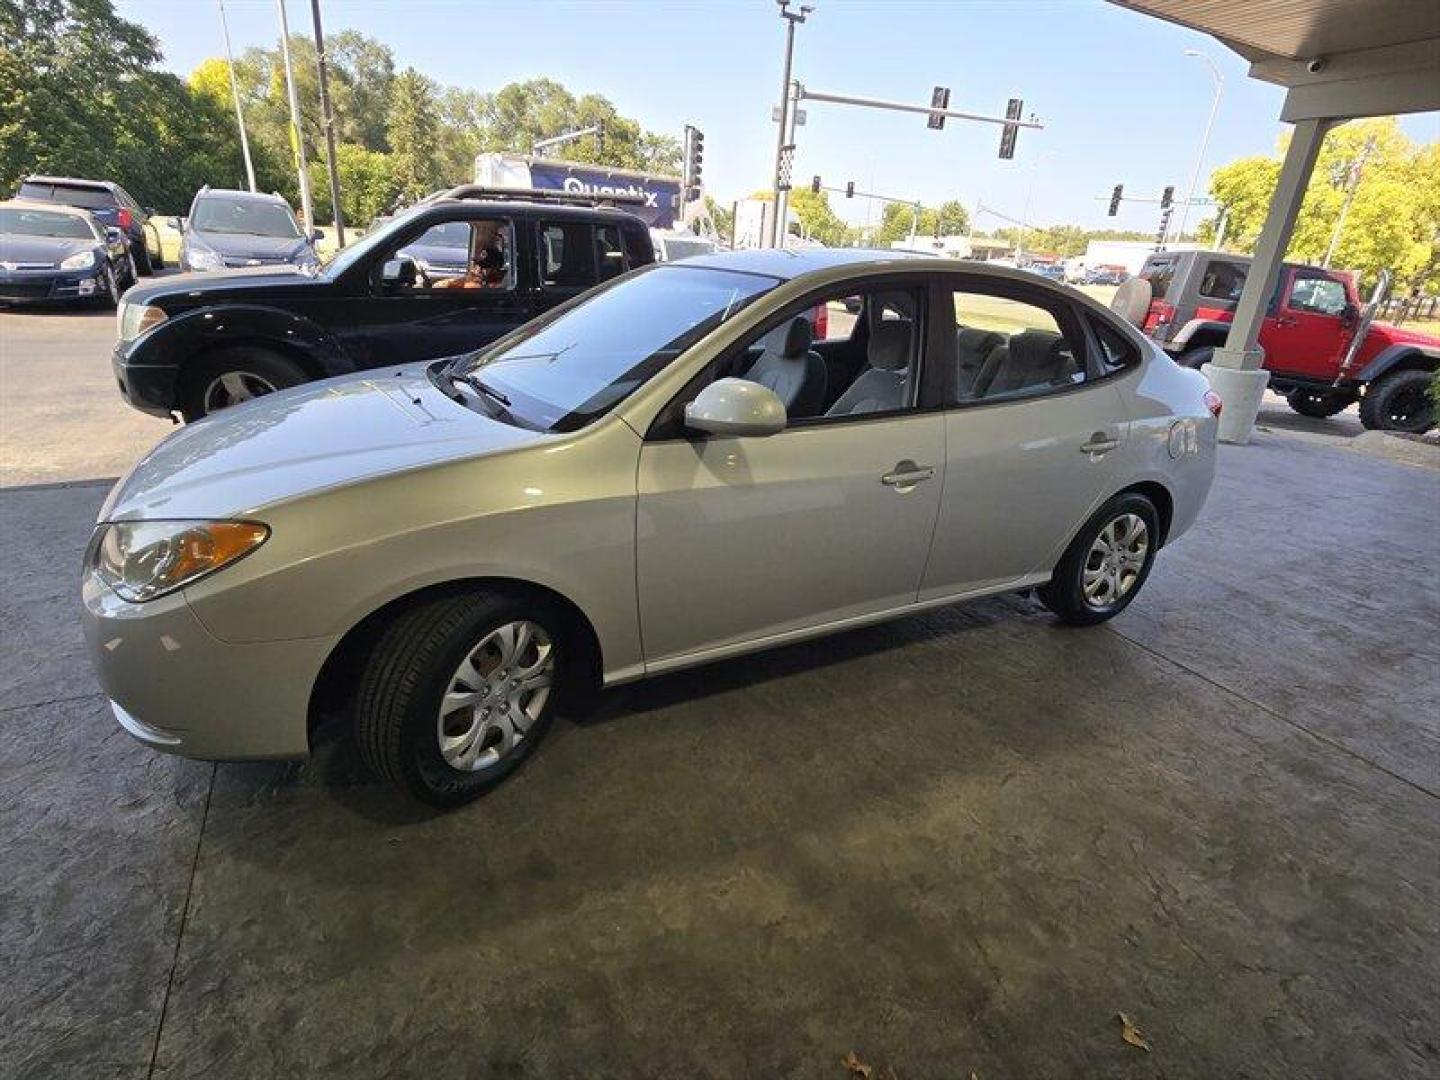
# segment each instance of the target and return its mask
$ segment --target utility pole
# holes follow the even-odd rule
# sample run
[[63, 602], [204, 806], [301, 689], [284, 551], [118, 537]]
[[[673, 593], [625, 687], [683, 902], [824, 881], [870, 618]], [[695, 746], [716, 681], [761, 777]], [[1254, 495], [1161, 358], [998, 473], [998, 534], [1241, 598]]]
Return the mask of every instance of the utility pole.
[[317, 55], [319, 95], [327, 146], [328, 170], [333, 212], [333, 219], [337, 235], [337, 245], [342, 249], [345, 245], [344, 224], [341, 203], [333, 114], [328, 91], [328, 74], [319, 0], [311, 0], [312, 16]]
[[253, 163], [250, 152], [243, 115], [226, 16], [222, 0], [217, 0], [222, 26], [229, 77], [235, 109], [240, 141], [246, 172], [249, 190], [254, 193], [258, 190]]
[[[1183, 234], [1187, 222], [1189, 206], [1194, 202], [1196, 189], [1223, 91], [1224, 79], [1215, 63], [1205, 54], [1196, 50], [1186, 50], [1185, 55], [1203, 60], [1209, 69], [1214, 83], [1214, 92], [1211, 107], [1198, 152], [1186, 200], [1182, 206], [1179, 225], [1176, 236], [1177, 241], [1183, 240]], [[1163, 236], [1160, 243], [1163, 247]]]
[[1346, 195], [1342, 205], [1322, 262], [1322, 267], [1329, 268], [1343, 230], [1344, 224], [1358, 187], [1366, 163], [1376, 146], [1375, 138], [1371, 135], [1353, 162], [1349, 165], [1346, 183]]
[[784, 212], [785, 196], [789, 189], [789, 163], [786, 159], [790, 131], [791, 83], [795, 29], [797, 24], [805, 22], [808, 14], [814, 10], [812, 6], [802, 4], [796, 14], [789, 10], [790, 0], [777, 0], [781, 16], [786, 22], [786, 41], [783, 66], [773, 184], [773, 212], [765, 230], [764, 243], [767, 247], [777, 247], [777, 235], [783, 239], [784, 228], [781, 216]]
[[285, 74], [295, 153], [298, 169], [302, 207], [307, 230], [315, 229], [307, 162], [300, 123], [300, 113], [291, 60], [288, 39], [288, 22], [284, 0], [277, 0], [280, 18], [282, 59]]

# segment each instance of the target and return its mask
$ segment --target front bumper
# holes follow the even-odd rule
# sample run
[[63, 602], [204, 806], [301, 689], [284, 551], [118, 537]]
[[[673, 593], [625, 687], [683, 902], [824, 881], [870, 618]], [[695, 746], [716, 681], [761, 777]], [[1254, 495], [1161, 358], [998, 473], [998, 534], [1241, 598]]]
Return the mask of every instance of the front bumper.
[[238, 760], [300, 757], [308, 753], [308, 712], [311, 690], [337, 639], [317, 638], [235, 645], [218, 639], [198, 620], [182, 591], [140, 605], [126, 602], [88, 570], [82, 588], [84, 631], [92, 662], [120, 725], [135, 738], [156, 750], [204, 760]]
[[102, 294], [103, 288], [99, 283], [100, 268], [96, 267], [81, 271], [0, 271], [0, 303], [49, 302], [94, 299]]
[[112, 368], [120, 393], [131, 406], [143, 412], [167, 418], [180, 408], [177, 389], [178, 377], [177, 369], [171, 366], [161, 366], [132, 364], [128, 360], [128, 343], [118, 343], [112, 355]]

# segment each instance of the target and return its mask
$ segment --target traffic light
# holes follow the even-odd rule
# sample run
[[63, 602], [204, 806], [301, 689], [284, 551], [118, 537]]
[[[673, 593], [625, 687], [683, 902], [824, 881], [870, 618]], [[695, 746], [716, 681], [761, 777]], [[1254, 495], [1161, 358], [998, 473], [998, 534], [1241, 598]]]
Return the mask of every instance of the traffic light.
[[1123, 185], [1117, 183], [1113, 190], [1108, 211], [1108, 216], [1113, 217], [1117, 215], [1123, 193]]
[[855, 186], [854, 181], [847, 182], [845, 194], [847, 198], [854, 198]]
[[[932, 92], [931, 108], [939, 110], [948, 110], [950, 98], [950, 89], [947, 87], [935, 86]], [[928, 116], [927, 126], [931, 129], [938, 130], [943, 129], [946, 117], [943, 112], [931, 112]]]
[[685, 146], [683, 180], [684, 196], [687, 201], [698, 200], [701, 195], [702, 182], [704, 135], [700, 130], [688, 124], [685, 129]]
[[822, 184], [822, 179], [818, 174], [812, 177], [811, 189], [813, 193], [818, 194], [821, 192]]
[[[1013, 159], [1017, 135], [1019, 127], [1012, 123], [1008, 123], [1003, 126], [998, 157], [1002, 159]], [[1010, 121], [1016, 121], [1020, 119], [1023, 108], [1023, 99], [1009, 99], [1006, 111], [1006, 119]]]
[[1169, 209], [1173, 202], [1174, 186], [1166, 186], [1163, 191], [1160, 204], [1162, 210]]

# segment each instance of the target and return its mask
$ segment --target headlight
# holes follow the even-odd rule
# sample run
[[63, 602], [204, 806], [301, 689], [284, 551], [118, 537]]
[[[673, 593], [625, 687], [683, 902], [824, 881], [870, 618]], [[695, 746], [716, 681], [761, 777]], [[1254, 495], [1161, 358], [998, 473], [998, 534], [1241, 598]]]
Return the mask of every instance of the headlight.
[[220, 254], [210, 249], [192, 245], [187, 251], [186, 258], [189, 265], [192, 269], [203, 270], [218, 270], [224, 268], [224, 261]]
[[75, 254], [63, 260], [58, 267], [62, 270], [81, 270], [90, 268], [96, 264], [95, 253], [88, 251]]
[[112, 523], [102, 526], [103, 533], [92, 546], [92, 568], [123, 599], [137, 603], [152, 600], [190, 584], [234, 562], [261, 546], [270, 533], [265, 525], [240, 521], [144, 521]]
[[167, 317], [166, 313], [158, 307], [132, 303], [122, 301], [117, 312], [118, 332], [120, 341], [125, 342], [131, 341], [150, 328], [164, 321]]

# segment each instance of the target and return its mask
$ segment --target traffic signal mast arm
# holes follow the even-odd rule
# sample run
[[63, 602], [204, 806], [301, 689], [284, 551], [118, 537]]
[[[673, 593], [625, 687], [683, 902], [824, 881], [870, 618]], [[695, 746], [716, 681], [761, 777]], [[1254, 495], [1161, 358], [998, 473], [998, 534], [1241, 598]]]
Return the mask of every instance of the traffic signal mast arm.
[[1045, 126], [1036, 120], [1025, 121], [956, 110], [936, 108], [928, 104], [910, 104], [893, 101], [809, 90], [797, 81], [796, 94], [798, 100], [810, 100], [929, 115], [939, 115], [944, 117], [1007, 126], [1041, 129]]

